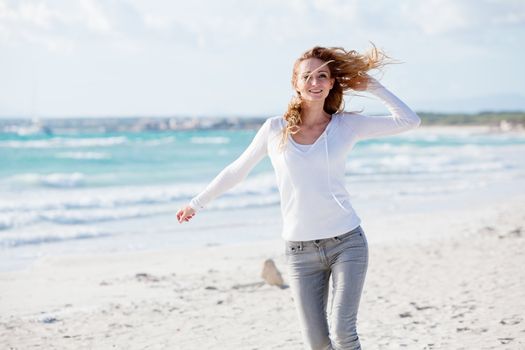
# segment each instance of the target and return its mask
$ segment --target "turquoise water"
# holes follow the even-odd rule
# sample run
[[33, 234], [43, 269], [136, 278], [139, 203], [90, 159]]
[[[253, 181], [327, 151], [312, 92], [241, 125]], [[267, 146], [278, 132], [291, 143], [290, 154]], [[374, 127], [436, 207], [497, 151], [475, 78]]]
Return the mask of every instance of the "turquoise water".
[[[95, 188], [119, 186], [169, 185], [175, 183], [207, 181], [242, 152], [254, 135], [255, 131], [183, 131], [160, 133], [156, 132], [60, 135], [46, 136], [19, 136], [0, 132], [0, 184], [3, 190], [25, 190], [37, 187], [72, 188]], [[498, 148], [525, 144], [525, 138], [521, 135], [492, 134], [488, 135], [422, 135], [413, 133], [408, 135], [370, 140], [359, 143], [350, 156], [354, 159], [368, 159], [372, 161], [370, 169], [352, 169], [356, 174], [369, 170], [374, 172], [381, 171], [385, 164], [384, 157], [392, 154], [395, 148], [399, 148], [401, 154], [416, 152], [436, 156], [446, 157], [441, 164], [446, 172], [456, 162], [463, 161], [465, 166], [481, 167], [480, 160], [487, 166], [510, 166], [500, 160], [480, 157], [475, 153], [491, 148]], [[271, 164], [266, 158], [254, 169], [253, 174], [272, 171]], [[468, 158], [454, 157], [453, 150], [458, 150]], [[404, 168], [402, 172], [414, 172], [413, 168]], [[428, 168], [420, 171], [430, 173]], [[425, 165], [432, 165], [429, 159]], [[418, 160], [413, 158], [410, 165]], [[391, 172], [391, 167], [387, 167], [386, 171]]]
[[[36, 174], [41, 181], [33, 185], [64, 187], [96, 187], [130, 185], [166, 184], [180, 181], [206, 179], [212, 172], [234, 156], [236, 152], [249, 142], [253, 135], [252, 131], [193, 131], [187, 132], [155, 133], [151, 132], [135, 133], [91, 134], [63, 135], [22, 137], [8, 134], [0, 135], [0, 153], [1, 161], [0, 178], [13, 184], [22, 179], [21, 188], [31, 185], [22, 181]], [[46, 182], [45, 175], [62, 174], [62, 181]]]
[[[21, 136], [14, 133], [0, 133], [0, 247], [4, 260], [29, 259], [42, 255], [74, 251], [143, 249], [173, 245], [222, 243], [254, 239], [278, 238], [280, 225], [278, 193], [270, 161], [267, 157], [257, 165], [245, 181], [217, 199], [190, 224], [178, 225], [175, 216], [177, 210], [203, 188], [223, 168], [241, 154], [255, 134], [255, 130], [227, 130], [114, 133], [83, 133], [79, 131], [67, 134]], [[495, 186], [514, 183], [520, 192], [525, 175], [525, 134], [483, 133], [455, 128], [448, 132], [420, 128], [407, 133], [358, 143], [349, 156], [347, 166], [347, 187], [357, 207], [366, 210], [383, 210], [380, 203], [393, 202], [414, 203], [460, 193], [479, 193]]]

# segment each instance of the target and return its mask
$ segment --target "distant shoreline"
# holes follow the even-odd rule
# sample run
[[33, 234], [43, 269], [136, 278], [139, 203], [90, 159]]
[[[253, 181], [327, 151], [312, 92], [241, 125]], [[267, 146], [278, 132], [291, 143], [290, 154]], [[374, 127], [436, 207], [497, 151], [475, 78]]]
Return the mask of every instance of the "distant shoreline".
[[480, 134], [511, 133], [525, 133], [525, 127], [520, 124], [515, 126], [507, 127], [506, 126], [502, 127], [500, 125], [476, 124], [430, 124], [428, 125], [423, 122], [416, 130], [422, 131], [425, 130], [435, 133], [443, 132], [444, 133], [449, 133], [456, 129], [459, 132], [468, 132]]
[[[69, 118], [65, 117], [59, 118], [0, 118], [0, 133], [15, 133], [20, 135], [41, 134], [50, 134], [79, 130], [105, 133], [116, 132], [137, 132], [150, 131], [154, 132], [171, 131], [212, 130], [253, 130], [259, 128], [267, 117], [187, 117], [180, 116], [165, 117], [111, 117], [105, 118], [81, 117]], [[492, 131], [521, 131], [525, 129], [525, 112], [518, 111], [514, 112], [483, 112], [475, 114], [453, 113], [439, 113], [417, 112], [422, 120], [422, 126], [427, 126], [490, 127]]]
[[503, 123], [506, 123], [510, 126], [515, 126], [520, 125], [524, 128], [525, 124], [525, 112], [517, 111], [515, 112], [483, 112], [475, 114], [454, 113], [450, 114], [427, 113], [423, 112], [418, 113], [422, 120], [422, 124], [429, 125], [480, 125], [499, 126]]

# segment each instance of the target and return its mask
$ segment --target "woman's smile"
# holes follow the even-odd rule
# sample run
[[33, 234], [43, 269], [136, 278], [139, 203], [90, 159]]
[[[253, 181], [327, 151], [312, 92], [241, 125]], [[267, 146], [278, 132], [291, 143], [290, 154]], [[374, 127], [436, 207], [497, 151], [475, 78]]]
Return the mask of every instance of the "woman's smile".
[[335, 79], [331, 78], [329, 69], [326, 65], [326, 62], [316, 58], [308, 58], [310, 59], [303, 60], [298, 67], [296, 86], [296, 90], [303, 99], [308, 100], [324, 100], [328, 95], [334, 83]]

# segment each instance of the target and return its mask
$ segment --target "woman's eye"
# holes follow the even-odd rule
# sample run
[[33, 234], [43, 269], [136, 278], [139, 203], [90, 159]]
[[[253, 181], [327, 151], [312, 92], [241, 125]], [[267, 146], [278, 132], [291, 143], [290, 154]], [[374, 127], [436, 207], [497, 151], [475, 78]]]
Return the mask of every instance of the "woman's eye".
[[[325, 73], [322, 73], [316, 76], [318, 77], [316, 78], [321, 79], [327, 79], [328, 77], [329, 76]], [[310, 75], [305, 75], [301, 77], [303, 81], [305, 81], [309, 79], [310, 77]]]

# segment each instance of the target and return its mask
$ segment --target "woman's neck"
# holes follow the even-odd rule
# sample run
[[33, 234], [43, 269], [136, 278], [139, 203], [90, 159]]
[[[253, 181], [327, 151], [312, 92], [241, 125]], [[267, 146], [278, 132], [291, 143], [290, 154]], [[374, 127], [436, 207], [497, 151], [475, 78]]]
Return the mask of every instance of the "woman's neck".
[[324, 111], [324, 103], [303, 103], [301, 113], [302, 125], [311, 126], [320, 124], [325, 123], [330, 119], [331, 115]]

